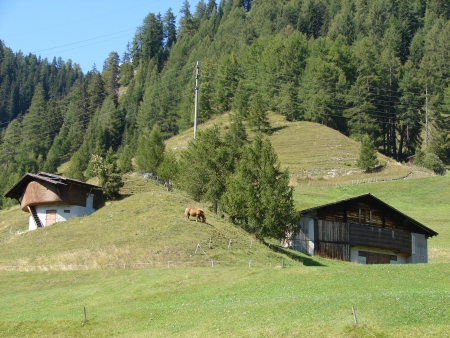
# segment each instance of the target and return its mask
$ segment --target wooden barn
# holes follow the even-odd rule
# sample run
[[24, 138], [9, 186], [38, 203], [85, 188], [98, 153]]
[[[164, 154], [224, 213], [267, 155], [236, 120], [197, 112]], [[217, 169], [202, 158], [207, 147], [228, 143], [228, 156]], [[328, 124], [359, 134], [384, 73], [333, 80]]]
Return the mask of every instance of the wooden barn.
[[21, 178], [4, 196], [18, 200], [23, 211], [30, 213], [29, 222], [29, 230], [33, 230], [39, 227], [44, 227], [57, 222], [65, 221], [73, 217], [89, 215], [95, 211], [94, 206], [98, 204], [102, 198], [102, 192], [101, 187], [73, 179], [43, 172], [35, 174], [28, 173]]
[[393, 264], [416, 263], [427, 263], [427, 239], [438, 234], [422, 224], [399, 211], [369, 193], [344, 200], [300, 211], [302, 216], [299, 222], [299, 231], [288, 241], [284, 245], [311, 255], [318, 255], [323, 257], [355, 262], [363, 264]]

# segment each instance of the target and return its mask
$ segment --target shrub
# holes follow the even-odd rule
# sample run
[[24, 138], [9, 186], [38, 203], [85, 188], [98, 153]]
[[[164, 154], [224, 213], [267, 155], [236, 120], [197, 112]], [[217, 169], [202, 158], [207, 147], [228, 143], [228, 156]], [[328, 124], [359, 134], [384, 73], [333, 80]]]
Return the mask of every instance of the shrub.
[[436, 154], [432, 153], [428, 153], [423, 156], [421, 156], [417, 159], [416, 160], [416, 165], [422, 166], [428, 169], [433, 170], [436, 174], [443, 175], [445, 174], [446, 170], [443, 162]]

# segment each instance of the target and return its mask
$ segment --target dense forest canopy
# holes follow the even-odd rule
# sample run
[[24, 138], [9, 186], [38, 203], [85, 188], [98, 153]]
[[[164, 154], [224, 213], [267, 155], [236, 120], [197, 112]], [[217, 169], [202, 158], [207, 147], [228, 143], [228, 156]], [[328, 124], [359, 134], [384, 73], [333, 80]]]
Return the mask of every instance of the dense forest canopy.
[[[195, 62], [200, 61], [199, 123], [231, 109], [238, 120], [245, 120], [257, 130], [264, 131], [267, 127], [266, 115], [269, 110], [284, 114], [288, 120], [303, 120], [322, 123], [358, 140], [367, 135], [381, 152], [400, 161], [420, 149], [438, 155], [445, 163], [450, 163], [450, 4], [443, 0], [242, 0], [200, 1], [192, 8], [185, 0], [177, 16], [170, 8], [165, 14], [149, 13], [143, 20], [122, 56], [112, 50], [100, 71], [95, 68], [83, 75], [77, 64], [59, 59], [46, 60], [31, 54], [14, 53], [0, 41], [0, 187], [4, 192], [26, 172], [46, 171], [55, 172], [60, 164], [70, 159], [69, 175], [84, 180], [89, 176], [88, 164], [93, 154], [104, 157], [110, 149], [117, 154], [118, 167], [130, 169], [128, 163], [155, 125], [164, 139], [192, 126], [194, 108]], [[12, 202], [3, 199], [1, 207], [8, 206]]]

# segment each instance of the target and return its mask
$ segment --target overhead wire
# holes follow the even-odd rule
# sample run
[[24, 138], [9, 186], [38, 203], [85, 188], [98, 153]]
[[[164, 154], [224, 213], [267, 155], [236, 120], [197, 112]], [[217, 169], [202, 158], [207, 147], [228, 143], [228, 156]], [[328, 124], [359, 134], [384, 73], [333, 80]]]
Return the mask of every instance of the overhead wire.
[[[150, 5], [153, 3], [158, 3], [164, 0], [154, 0], [152, 1], [147, 1], [139, 5], [125, 8], [120, 10], [109, 12], [103, 12], [102, 14], [81, 19], [72, 21], [65, 22], [61, 24], [57, 25], [38, 28], [31, 31], [27, 31], [17, 32], [13, 34], [3, 35], [3, 38], [7, 37], [11, 37], [33, 33], [47, 30], [51, 30], [65, 26], [72, 25], [91, 20], [97, 19], [101, 17], [110, 16], [114, 14], [121, 13], [137, 8]], [[36, 54], [43, 51], [58, 49], [65, 46], [74, 45], [102, 38], [120, 33], [131, 31], [136, 31], [136, 27], [128, 28], [117, 32], [104, 35], [87, 39], [76, 41], [71, 43], [35, 51], [29, 54]], [[89, 44], [73, 48], [60, 51], [58, 52], [64, 52], [70, 50], [87, 47], [94, 44]], [[105, 40], [98, 42], [100, 43], [108, 41], [126, 36], [127, 35], [122, 35], [111, 39]], [[0, 62], [1, 61], [7, 58], [15, 58], [14, 52], [12, 56], [0, 58]]]
[[[179, 79], [162, 81], [157, 82], [156, 89], [160, 93], [162, 89], [173, 87], [177, 87], [179, 83]], [[259, 88], [262, 85], [280, 90], [285, 83], [279, 83], [273, 84], [270, 79], [259, 79], [258, 84]], [[56, 128], [38, 135], [43, 138], [49, 137], [54, 138], [59, 133], [61, 128]], [[87, 125], [95, 115], [89, 112], [84, 115], [77, 116], [81, 119], [79, 121], [87, 127]], [[386, 112], [379, 110], [374, 109], [365, 111], [371, 112], [371, 117], [376, 118], [386, 118]], [[62, 125], [65, 121], [66, 116], [61, 116], [47, 122], [55, 126]], [[349, 119], [352, 117], [327, 113], [320, 116], [335, 118]], [[335, 104], [328, 104], [329, 107], [335, 108], [341, 110], [348, 108], [348, 106], [346, 106]], [[392, 108], [392, 106], [386, 103], [391, 103], [394, 101], [379, 100], [376, 102], [382, 102], [383, 104], [378, 106]], [[162, 97], [158, 96], [162, 100], [172, 99], [175, 97], [171, 92]], [[231, 80], [219, 77], [220, 81], [237, 84], [236, 80]], [[192, 94], [186, 93], [178, 97], [176, 101], [180, 101], [182, 99], [191, 95]], [[257, 93], [257, 88], [246, 88], [244, 89], [250, 93]], [[17, 141], [9, 144], [17, 145], [21, 143], [24, 139], [18, 138]], [[189, 74], [184, 76], [184, 81], [190, 80], [188, 78], [193, 78], [193, 74]], [[163, 78], [170, 75], [169, 73], [160, 73], [158, 77]], [[409, 124], [410, 127], [423, 127], [423, 124]], [[336, 85], [336, 83], [329, 81], [324, 81], [322, 82], [328, 85]], [[126, 120], [127, 114], [124, 117], [109, 121], [116, 122], [119, 120]], [[216, 77], [202, 76], [213, 81]], [[33, 129], [37, 126], [30, 124], [27, 128]], [[8, 127], [0, 128], [0, 133], [2, 133]], [[380, 123], [390, 124], [390, 122], [377, 121]], [[418, 109], [423, 108], [422, 104], [421, 106], [414, 106]], [[216, 71], [216, 76], [220, 76], [220, 72]], [[254, 81], [258, 77], [255, 74]], [[192, 84], [192, 90], [194, 90], [194, 84]], [[247, 77], [245, 80], [252, 80]], [[244, 79], [238, 79], [239, 82]], [[26, 133], [27, 129], [23, 129]], [[82, 133], [85, 131], [80, 131], [78, 132]], [[171, 70], [174, 72], [177, 70]], [[200, 74], [200, 80], [202, 77]], [[182, 89], [184, 92], [185, 88]], [[201, 87], [202, 82], [200, 82]]]

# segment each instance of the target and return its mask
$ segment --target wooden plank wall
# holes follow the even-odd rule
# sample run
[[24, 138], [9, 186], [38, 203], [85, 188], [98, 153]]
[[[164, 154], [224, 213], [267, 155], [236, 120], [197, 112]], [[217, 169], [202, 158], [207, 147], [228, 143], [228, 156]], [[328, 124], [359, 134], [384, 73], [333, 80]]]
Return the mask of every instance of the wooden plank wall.
[[401, 230], [420, 233], [423, 233], [423, 231], [408, 221], [406, 217], [400, 213], [375, 200], [372, 199], [367, 196], [357, 200], [346, 201], [336, 204], [324, 207], [317, 210], [317, 218], [330, 221], [341, 222], [346, 222], [356, 224]]
[[410, 255], [412, 254], [411, 237], [411, 233], [406, 231], [383, 228], [373, 226], [371, 227], [366, 225], [350, 224], [350, 245], [352, 246], [359, 245], [392, 250]]
[[323, 242], [332, 242], [349, 243], [349, 227], [347, 223], [322, 220], [318, 220], [318, 232], [317, 237], [318, 241]]
[[350, 248], [348, 244], [344, 244], [328, 243], [320, 242], [319, 245], [318, 251], [318, 255], [325, 258], [337, 259], [345, 261], [350, 261]]
[[67, 200], [68, 200], [70, 204], [75, 205], [86, 207], [86, 201], [87, 195], [90, 191], [85, 187], [79, 186], [74, 184], [72, 185], [67, 187]]
[[318, 232], [316, 236], [318, 243], [317, 254], [322, 257], [337, 259], [348, 261], [350, 260], [349, 229], [349, 225], [347, 223], [322, 220], [318, 220], [318, 224], [317, 228]]

